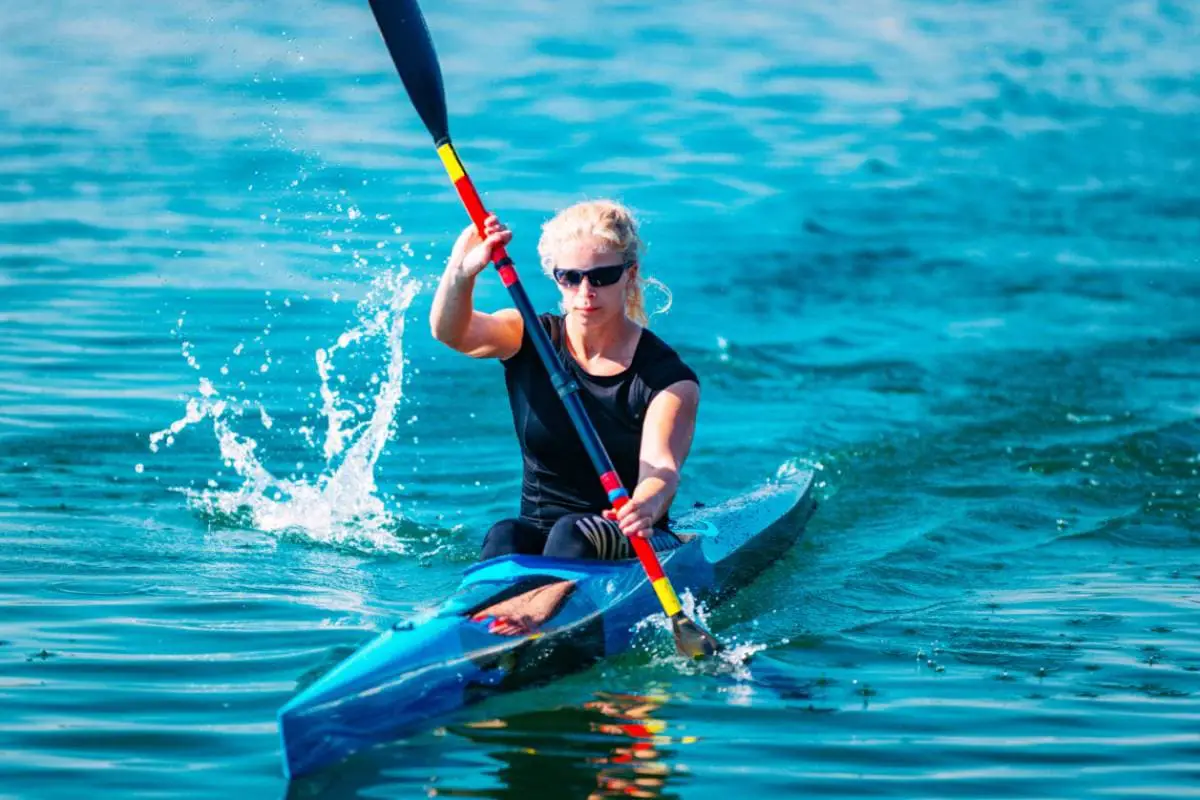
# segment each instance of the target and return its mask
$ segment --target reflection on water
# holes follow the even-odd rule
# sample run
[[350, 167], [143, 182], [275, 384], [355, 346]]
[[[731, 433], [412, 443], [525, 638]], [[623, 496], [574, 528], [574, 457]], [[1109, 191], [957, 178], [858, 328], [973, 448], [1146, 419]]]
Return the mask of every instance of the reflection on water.
[[502, 785], [494, 788], [480, 789], [438, 784], [429, 787], [430, 796], [506, 798], [525, 798], [555, 792], [554, 796], [598, 798], [622, 797], [659, 798], [670, 782], [679, 783], [687, 770], [674, 759], [676, 747], [696, 742], [695, 736], [673, 736], [667, 722], [657, 716], [669, 698], [664, 694], [627, 694], [596, 692], [595, 699], [578, 706], [515, 715], [456, 727], [453, 731], [477, 743], [496, 747], [489, 754], [501, 765], [491, 773]]
[[439, 731], [358, 754], [341, 764], [290, 783], [287, 798], [352, 798], [382, 788], [396, 795], [514, 800], [535, 797], [592, 798], [632, 797], [657, 799], [669, 788], [679, 789], [690, 780], [689, 769], [678, 756], [678, 748], [698, 742], [698, 738], [675, 731], [662, 713], [669, 700], [668, 694], [654, 690], [647, 694], [594, 692], [589, 700], [536, 711], [507, 714], [495, 718], [457, 723]]
[[[669, 751], [662, 749], [673, 743], [672, 737], [666, 734], [667, 724], [651, 716], [666, 702], [664, 695], [646, 696], [599, 693], [598, 700], [588, 703], [586, 707], [618, 720], [612, 723], [593, 723], [593, 730], [618, 738], [624, 737], [630, 740], [628, 744], [614, 746], [610, 755], [596, 759], [592, 762], [600, 768], [597, 773], [597, 789], [590, 798], [626, 796], [645, 798], [660, 797], [673, 770]], [[678, 739], [678, 743], [685, 744], [696, 741], [695, 737], [685, 736]]]

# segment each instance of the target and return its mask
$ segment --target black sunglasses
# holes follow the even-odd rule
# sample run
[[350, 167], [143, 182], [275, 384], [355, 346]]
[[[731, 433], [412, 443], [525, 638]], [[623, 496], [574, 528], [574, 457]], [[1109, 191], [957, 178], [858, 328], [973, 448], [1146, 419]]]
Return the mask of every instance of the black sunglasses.
[[609, 286], [618, 282], [625, 270], [634, 265], [635, 261], [628, 261], [621, 264], [596, 267], [586, 270], [553, 268], [553, 276], [556, 282], [563, 286], [574, 287], [580, 286], [585, 277], [593, 288], [599, 288]]

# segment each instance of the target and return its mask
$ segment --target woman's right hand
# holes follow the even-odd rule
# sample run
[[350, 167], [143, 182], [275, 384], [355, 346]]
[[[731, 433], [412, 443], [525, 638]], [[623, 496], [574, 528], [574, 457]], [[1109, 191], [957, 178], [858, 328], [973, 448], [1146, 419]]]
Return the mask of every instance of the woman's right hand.
[[449, 266], [464, 277], [473, 279], [491, 263], [496, 249], [506, 246], [512, 239], [512, 232], [498, 220], [495, 215], [489, 215], [485, 221], [484, 228], [485, 238], [481, 239], [474, 225], [469, 225], [458, 238], [452, 251]]

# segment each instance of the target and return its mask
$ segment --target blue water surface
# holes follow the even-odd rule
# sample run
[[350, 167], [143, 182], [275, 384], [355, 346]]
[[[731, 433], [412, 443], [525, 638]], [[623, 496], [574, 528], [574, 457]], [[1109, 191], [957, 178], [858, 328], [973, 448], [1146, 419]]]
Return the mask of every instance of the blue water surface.
[[[554, 308], [555, 288], [540, 275], [534, 246], [542, 220], [581, 197], [618, 197], [638, 211], [649, 246], [645, 269], [671, 287], [673, 307], [651, 323], [701, 375], [704, 400], [680, 502], [712, 501], [756, 487], [782, 469], [816, 469], [823, 504], [800, 545], [730, 605], [703, 613], [714, 631], [754, 659], [720, 674], [678, 663], [664, 632], [639, 651], [288, 787], [281, 777], [275, 710], [302, 685], [398, 618], [424, 610], [452, 591], [491, 521], [514, 512], [520, 472], [499, 366], [458, 357], [430, 340], [426, 318], [438, 273], [465, 217], [399, 84], [365, 2], [167, 3], [20, 3], [0, 15], [0, 602], [0, 797], [48, 797], [386, 796], [533, 797], [1137, 797], [1190, 795], [1200, 783], [1200, 12], [1187, 2], [865, 0], [849, 5], [784, 2], [426, 3], [442, 60], [455, 140], [485, 198], [516, 230], [513, 253], [538, 307]], [[475, 298], [485, 310], [505, 305], [504, 289], [488, 274]]]

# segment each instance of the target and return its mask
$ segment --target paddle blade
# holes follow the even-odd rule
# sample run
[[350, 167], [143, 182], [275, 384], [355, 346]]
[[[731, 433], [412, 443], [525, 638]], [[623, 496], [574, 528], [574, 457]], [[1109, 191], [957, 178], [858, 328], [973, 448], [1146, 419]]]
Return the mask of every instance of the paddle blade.
[[722, 649], [720, 643], [710, 634], [681, 612], [671, 617], [673, 631], [678, 651], [684, 656], [694, 659], [702, 659], [713, 655]]
[[449, 140], [447, 113], [443, 81], [439, 63], [427, 25], [416, 0], [370, 0], [370, 5], [393, 61], [414, 106], [438, 147]]

